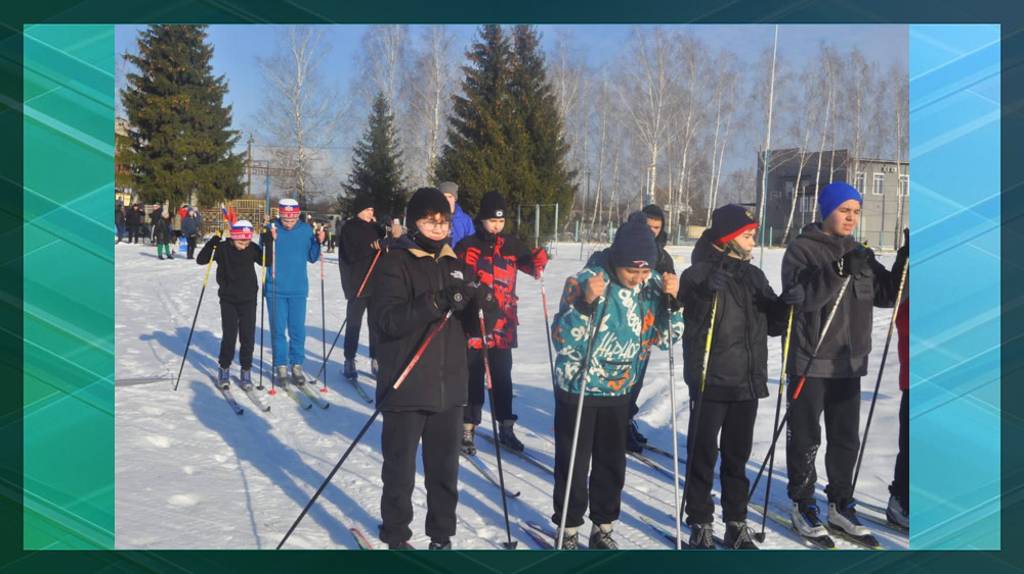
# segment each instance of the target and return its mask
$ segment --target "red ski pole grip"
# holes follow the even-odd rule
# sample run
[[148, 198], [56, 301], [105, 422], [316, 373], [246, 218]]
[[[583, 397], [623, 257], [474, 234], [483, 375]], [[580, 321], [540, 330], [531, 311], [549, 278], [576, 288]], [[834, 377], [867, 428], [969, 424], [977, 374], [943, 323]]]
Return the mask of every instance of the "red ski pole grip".
[[806, 380], [806, 376], [801, 376], [797, 386], [794, 392], [793, 400], [796, 400], [799, 396]]

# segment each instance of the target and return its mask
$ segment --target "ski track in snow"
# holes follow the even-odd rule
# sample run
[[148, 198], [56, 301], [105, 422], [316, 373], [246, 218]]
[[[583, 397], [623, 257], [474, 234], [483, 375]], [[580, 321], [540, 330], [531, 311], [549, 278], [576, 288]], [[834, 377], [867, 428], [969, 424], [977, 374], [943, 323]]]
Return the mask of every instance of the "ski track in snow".
[[[373, 411], [341, 377], [341, 340], [327, 367], [330, 409], [303, 411], [282, 393], [265, 396], [273, 410], [261, 413], [238, 389], [233, 394], [246, 413], [236, 416], [213, 386], [221, 331], [216, 282], [212, 271], [177, 393], [172, 390], [206, 270], [181, 256], [168, 262], [156, 259], [155, 247], [120, 244], [116, 248], [116, 380], [164, 377], [160, 382], [115, 387], [116, 546], [120, 549], [152, 548], [274, 548]], [[347, 527], [360, 527], [376, 547], [381, 483], [380, 422], [379, 417], [289, 540], [286, 549], [358, 548]], [[519, 279], [520, 347], [514, 351], [515, 412], [519, 415], [519, 437], [541, 462], [554, 466], [553, 403], [539, 284], [522, 273]], [[622, 548], [666, 549], [669, 545], [637, 516], [644, 514], [672, 533], [672, 481], [630, 457], [616, 536]], [[897, 449], [899, 401], [896, 337], [894, 333], [858, 486], [857, 498], [885, 506]], [[462, 549], [497, 549], [506, 538], [499, 490], [463, 461], [460, 468], [458, 527], [452, 546]], [[334, 254], [325, 254], [326, 334], [320, 326], [320, 265], [309, 265], [305, 369], [312, 376], [320, 369], [323, 338], [329, 347], [346, 312]], [[548, 523], [552, 510], [552, 476], [509, 453], [502, 457], [507, 487], [523, 495], [507, 502], [512, 521]], [[651, 443], [671, 452], [667, 354], [655, 348], [640, 398], [639, 425]], [[769, 397], [760, 402], [752, 455], [746, 470], [752, 481], [770, 443], [781, 360], [780, 337], [769, 339]], [[550, 315], [555, 314], [565, 278], [577, 272], [596, 246], [562, 243], [552, 257], [546, 276]], [[876, 309], [869, 373], [862, 380], [861, 428], [865, 424], [892, 310]], [[422, 531], [427, 507], [421, 464], [418, 460], [411, 544], [424, 549], [430, 541]], [[786, 509], [784, 436], [776, 453], [772, 505]], [[792, 532], [768, 520], [768, 536], [762, 548], [806, 548]], [[680, 350], [676, 343], [678, 425], [683, 435], [689, 417]], [[778, 293], [783, 250], [765, 249], [764, 270]], [[868, 524], [886, 548], [908, 548], [907, 537]], [[480, 438], [477, 455], [497, 473], [493, 445]], [[824, 454], [818, 453], [818, 503], [824, 511]], [[671, 247], [678, 270], [688, 266], [691, 247]], [[366, 327], [361, 331], [359, 370], [369, 371]], [[512, 533], [522, 550], [537, 547], [513, 522]], [[717, 533], [723, 536], [718, 483], [714, 484]], [[258, 380], [260, 334], [257, 330], [253, 378]], [[266, 323], [264, 362], [270, 363], [270, 334]], [[670, 470], [668, 458], [649, 452], [649, 457]], [[761, 516], [751, 511], [748, 521], [759, 529]], [[763, 502], [765, 480], [761, 481], [754, 501]], [[489, 408], [485, 405], [483, 428], [490, 432]], [[894, 255], [880, 253], [879, 259], [889, 267]], [[685, 437], [680, 436], [679, 451], [685, 453]], [[269, 368], [264, 373], [264, 384], [270, 388]], [[857, 548], [838, 539], [839, 548]]]

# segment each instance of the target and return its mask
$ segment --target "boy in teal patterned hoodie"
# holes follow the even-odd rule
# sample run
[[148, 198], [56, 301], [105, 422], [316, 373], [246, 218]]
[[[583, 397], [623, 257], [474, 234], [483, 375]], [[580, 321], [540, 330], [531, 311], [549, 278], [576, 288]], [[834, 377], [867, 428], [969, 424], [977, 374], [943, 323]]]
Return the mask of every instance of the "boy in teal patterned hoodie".
[[[612, 523], [618, 518], [625, 473], [626, 428], [629, 420], [630, 391], [638, 374], [648, 359], [652, 345], [668, 349], [668, 330], [671, 324], [674, 342], [682, 335], [683, 319], [676, 297], [678, 290], [678, 277], [672, 274], [659, 274], [654, 269], [658, 254], [655, 238], [642, 214], [635, 214], [617, 230], [612, 246], [574, 277], [567, 278], [559, 310], [552, 325], [552, 339], [556, 351], [555, 422], [556, 458], [553, 523], [560, 524], [581, 382], [585, 382], [585, 398], [576, 453], [563, 547], [567, 549], [578, 548], [577, 528], [583, 525], [583, 514], [589, 504], [592, 527], [589, 548], [616, 549], [617, 545], [612, 537]], [[582, 373], [591, 337], [594, 341], [587, 373]]]

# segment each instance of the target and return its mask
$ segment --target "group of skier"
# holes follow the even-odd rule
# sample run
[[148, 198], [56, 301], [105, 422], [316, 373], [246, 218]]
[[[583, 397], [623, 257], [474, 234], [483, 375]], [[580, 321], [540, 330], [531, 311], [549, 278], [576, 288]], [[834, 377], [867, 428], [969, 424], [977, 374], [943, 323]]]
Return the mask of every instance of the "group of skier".
[[[617, 549], [613, 533], [619, 514], [628, 453], [641, 453], [648, 447], [634, 420], [652, 346], [668, 350], [681, 340], [684, 379], [689, 391], [685, 495], [678, 511], [690, 530], [689, 547], [757, 549], [747, 518], [749, 499], [746, 467], [751, 453], [759, 400], [768, 396], [768, 336], [786, 336], [786, 455], [790, 526], [808, 540], [820, 541], [831, 532], [860, 543], [872, 537], [859, 520], [854, 501], [855, 470], [860, 444], [861, 377], [867, 374], [874, 307], [893, 307], [904, 287], [909, 241], [904, 242], [890, 271], [877, 262], [872, 251], [854, 239], [862, 202], [859, 192], [838, 181], [820, 190], [821, 221], [807, 225], [788, 246], [782, 264], [782, 293], [776, 296], [763, 271], [751, 263], [758, 223], [745, 207], [720, 206], [692, 251], [691, 264], [678, 277], [666, 249], [665, 213], [653, 204], [631, 215], [618, 229], [609, 248], [594, 253], [580, 272], [568, 278], [550, 327], [554, 405], [553, 531], [546, 531], [556, 548], [580, 548], [579, 531], [589, 507], [589, 549]], [[370, 373], [376, 381], [376, 407], [381, 416], [382, 484], [380, 539], [393, 549], [410, 547], [416, 455], [420, 443], [427, 502], [425, 529], [432, 549], [449, 549], [456, 529], [459, 457], [475, 458], [477, 429], [488, 393], [499, 449], [529, 455], [514, 430], [512, 367], [518, 322], [516, 284], [519, 270], [541, 281], [549, 256], [543, 248], [531, 249], [505, 231], [506, 199], [496, 192], [485, 193], [473, 220], [457, 204], [458, 186], [448, 181], [437, 188], [419, 188], [407, 202], [404, 234], [395, 219], [387, 230], [376, 223], [371, 202], [356, 198], [352, 216], [337, 232], [342, 283], [347, 302], [343, 373], [354, 382], [361, 319], [368, 309]], [[303, 371], [308, 264], [320, 262], [323, 233], [298, 220], [299, 208], [295, 200], [282, 199], [278, 218], [266, 224], [259, 244], [252, 242], [253, 225], [244, 219], [232, 225], [229, 238], [213, 237], [196, 257], [200, 265], [216, 261], [223, 327], [218, 384], [227, 388], [237, 336], [241, 339], [239, 384], [249, 393], [259, 286], [253, 263], [265, 267], [263, 293], [270, 312], [274, 382], [283, 388], [309, 386]], [[887, 515], [898, 527], [908, 527], [906, 392], [900, 408], [900, 447]], [[826, 426], [827, 518], [822, 522], [814, 496], [822, 411]], [[719, 451], [724, 541], [714, 536], [712, 488]], [[905, 390], [907, 302], [898, 317], [901, 390]]]

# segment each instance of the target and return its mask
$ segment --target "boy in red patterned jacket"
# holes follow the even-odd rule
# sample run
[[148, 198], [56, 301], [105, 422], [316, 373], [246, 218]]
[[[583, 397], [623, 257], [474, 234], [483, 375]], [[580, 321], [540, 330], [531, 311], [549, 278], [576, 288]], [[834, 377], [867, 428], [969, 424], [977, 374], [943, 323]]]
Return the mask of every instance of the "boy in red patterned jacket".
[[[520, 452], [525, 448], [515, 435], [513, 428], [517, 417], [512, 412], [512, 349], [517, 346], [517, 299], [515, 288], [518, 270], [539, 278], [548, 260], [547, 253], [541, 248], [530, 250], [513, 236], [503, 234], [506, 206], [504, 198], [498, 192], [488, 192], [482, 199], [475, 223], [475, 233], [463, 239], [456, 247], [456, 253], [475, 273], [480, 282], [492, 288], [500, 309], [499, 317], [486, 342], [494, 399], [494, 415], [500, 421], [499, 440], [503, 447]], [[469, 402], [464, 411], [463, 452], [469, 455], [475, 454], [474, 434], [476, 426], [481, 423], [481, 413], [485, 392], [483, 353], [484, 343], [480, 337], [471, 337], [469, 341]]]

